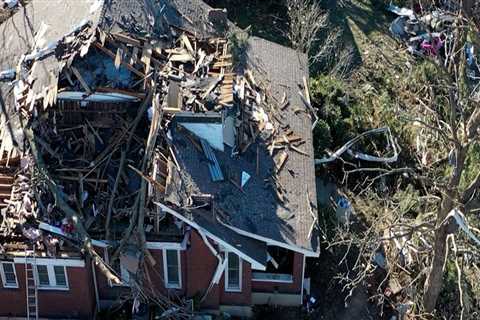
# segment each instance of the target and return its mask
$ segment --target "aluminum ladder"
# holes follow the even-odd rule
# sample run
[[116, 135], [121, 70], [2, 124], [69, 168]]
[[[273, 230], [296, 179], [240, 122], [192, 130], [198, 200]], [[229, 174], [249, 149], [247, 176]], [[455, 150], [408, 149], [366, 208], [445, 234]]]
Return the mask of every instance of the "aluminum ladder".
[[29, 320], [33, 319], [38, 320], [38, 291], [36, 275], [35, 268], [36, 268], [36, 264], [35, 245], [33, 245], [33, 249], [30, 251], [26, 249], [25, 252], [25, 268], [26, 282], [25, 280], [26, 288], [26, 297], [27, 315], [26, 319]]

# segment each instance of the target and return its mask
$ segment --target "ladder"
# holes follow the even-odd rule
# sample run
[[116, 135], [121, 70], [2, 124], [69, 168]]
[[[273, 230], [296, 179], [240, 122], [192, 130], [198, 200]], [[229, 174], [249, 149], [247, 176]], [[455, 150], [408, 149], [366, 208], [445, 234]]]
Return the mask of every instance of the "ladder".
[[33, 319], [38, 320], [38, 298], [37, 281], [35, 271], [36, 265], [35, 248], [34, 244], [32, 250], [25, 250], [25, 258], [26, 292], [27, 298], [26, 302], [27, 310], [27, 320]]

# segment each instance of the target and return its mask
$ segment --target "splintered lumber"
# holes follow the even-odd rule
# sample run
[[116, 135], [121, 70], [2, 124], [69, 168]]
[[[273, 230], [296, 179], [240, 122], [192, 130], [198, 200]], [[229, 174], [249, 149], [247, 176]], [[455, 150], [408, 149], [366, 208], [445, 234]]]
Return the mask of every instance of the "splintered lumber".
[[133, 166], [129, 164], [128, 167], [136, 173], [143, 179], [150, 183], [156, 187], [160, 189], [160, 192], [165, 192], [165, 186], [160, 183], [154, 179], [145, 175], [139, 170]]
[[218, 61], [220, 62], [216, 62], [213, 64], [213, 68], [222, 68], [232, 66], [232, 62], [226, 61]]
[[190, 55], [194, 56], [195, 54], [195, 52], [192, 46], [190, 41], [186, 35], [184, 34], [183, 33], [180, 37], [180, 40], [183, 44], [189, 53]]
[[246, 73], [246, 77], [249, 82], [250, 83], [252, 87], [257, 87], [257, 84], [255, 80], [252, 72], [250, 71], [252, 70], [247, 70]]
[[289, 144], [295, 142], [301, 141], [302, 139], [301, 137], [293, 134], [289, 135], [282, 135], [282, 136], [275, 139], [275, 143], [277, 144], [281, 144], [284, 143]]
[[105, 238], [108, 242], [110, 239], [110, 227], [111, 215], [113, 207], [113, 204], [118, 187], [125, 163], [127, 151], [126, 150], [122, 150], [120, 164], [117, 173], [112, 192], [111, 193], [107, 208], [107, 212], [105, 224]]
[[279, 161], [276, 163], [277, 173], [281, 171], [288, 158], [288, 154], [284, 151], [283, 151], [280, 156]]
[[[142, 180], [139, 192], [136, 197], [132, 215], [131, 216], [129, 225], [125, 232], [123, 237], [113, 255], [115, 260], [120, 254], [124, 246], [128, 242], [133, 231], [136, 225], [142, 247], [145, 250], [145, 242], [144, 217], [146, 194], [146, 184], [144, 178]], [[154, 110], [145, 152], [142, 162], [140, 172], [143, 173], [146, 169], [147, 161], [151, 158], [158, 133], [162, 116], [159, 111], [160, 107], [156, 96], [154, 96], [154, 92], [155, 88], [150, 89], [147, 97], [144, 101], [137, 116], [134, 121], [137, 125], [150, 105], [152, 105]], [[132, 136], [136, 129], [131, 129]]]
[[304, 151], [303, 151], [300, 149], [292, 145], [291, 144], [289, 148], [295, 151], [300, 154], [307, 156], [310, 155]]
[[302, 91], [298, 91], [299, 96], [300, 96], [302, 101], [312, 114], [315, 115], [315, 111], [310, 103], [304, 96], [301, 92]]
[[152, 46], [148, 43], [146, 43], [144, 47], [143, 46], [141, 61], [144, 64], [145, 68], [145, 74], [148, 74], [150, 70], [152, 54]]
[[[152, 101], [153, 112], [149, 134], [147, 140], [146, 146], [141, 168], [142, 172], [146, 171], [148, 164], [153, 155], [157, 139], [161, 126], [161, 121], [163, 116], [163, 112], [162, 112], [158, 94], [155, 94]], [[143, 178], [141, 182], [140, 192], [138, 196], [140, 198], [138, 210], [139, 209], [137, 226], [137, 230], [142, 248], [146, 251], [146, 238], [144, 225], [145, 217], [146, 188], [147, 189], [146, 181]]]
[[303, 76], [303, 82], [305, 93], [305, 97], [309, 104], [311, 105], [310, 95], [309, 92], [308, 84], [305, 76]]
[[[103, 46], [98, 42], [95, 42], [94, 44], [97, 49], [98, 49], [107, 55], [111, 58], [115, 60], [116, 56], [112, 51], [108, 49]], [[137, 75], [138, 76], [143, 78], [145, 75], [141, 72], [139, 71], [130, 64], [122, 60], [121, 63], [124, 66], [130, 71]]]
[[208, 88], [202, 96], [202, 99], [205, 99], [210, 93], [222, 80], [224, 76], [222, 75], [220, 75]]
[[75, 75], [84, 89], [87, 93], [89, 96], [92, 92], [90, 88], [84, 79], [81, 75], [78, 69], [77, 69], [73, 66], [71, 66], [71, 69], [72, 71]]
[[181, 62], [185, 63], [187, 62], [194, 61], [195, 60], [192, 55], [191, 55], [188, 53], [180, 53], [178, 54], [172, 54], [169, 59], [170, 61], [175, 62]]
[[141, 41], [138, 40], [124, 34], [118, 33], [113, 33], [112, 35], [114, 39], [127, 44], [131, 45], [135, 47], [141, 47]]
[[115, 274], [111, 272], [104, 261], [93, 248], [91, 238], [87, 232], [77, 212], [73, 209], [70, 206], [65, 199], [65, 194], [59, 190], [55, 182], [51, 179], [47, 170], [40, 152], [37, 148], [33, 130], [29, 128], [24, 128], [25, 136], [29, 142], [30, 148], [38, 170], [44, 175], [45, 179], [44, 181], [52, 194], [53, 194], [55, 200], [55, 204], [61, 211], [65, 213], [66, 217], [72, 220], [75, 227], [75, 232], [79, 234], [77, 238], [81, 241], [84, 249], [92, 258], [94, 262], [107, 279], [117, 284], [121, 283], [121, 281]]

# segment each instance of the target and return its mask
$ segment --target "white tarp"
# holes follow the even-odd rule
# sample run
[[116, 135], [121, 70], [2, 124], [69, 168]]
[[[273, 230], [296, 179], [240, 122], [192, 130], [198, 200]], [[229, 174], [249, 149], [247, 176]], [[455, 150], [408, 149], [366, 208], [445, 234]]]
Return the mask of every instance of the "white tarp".
[[58, 93], [57, 100], [72, 100], [76, 101], [99, 102], [120, 102], [135, 101], [139, 101], [140, 99], [136, 97], [124, 94], [118, 93], [112, 93], [96, 92], [90, 95], [87, 95], [86, 92], [70, 91], [65, 91]]
[[470, 238], [477, 244], [480, 245], [480, 241], [471, 231], [464, 215], [462, 212], [455, 208], [455, 209], [451, 210], [445, 219], [444, 222], [448, 220], [451, 216], [452, 217], [454, 218], [457, 224], [467, 235]]
[[3, 4], [3, 6], [8, 8], [11, 9], [17, 6], [18, 2], [18, 0], [2, 0]]
[[224, 152], [224, 138], [223, 134], [224, 132], [222, 123], [199, 123], [183, 122], [179, 122], [179, 124], [198, 137], [207, 141], [211, 147], [215, 149]]

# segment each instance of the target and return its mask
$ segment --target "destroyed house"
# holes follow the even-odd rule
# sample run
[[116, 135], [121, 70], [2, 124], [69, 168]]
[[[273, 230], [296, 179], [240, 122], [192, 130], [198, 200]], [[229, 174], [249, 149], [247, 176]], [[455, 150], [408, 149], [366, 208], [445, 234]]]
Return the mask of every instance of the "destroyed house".
[[311, 128], [313, 115], [307, 86], [308, 68], [306, 57], [293, 50], [253, 36], [235, 50], [226, 35], [232, 27], [223, 10], [213, 9], [199, 0], [121, 0], [49, 1], [33, 0], [0, 26], [4, 50], [0, 54], [1, 123], [0, 142], [0, 317], [90, 319], [98, 311], [127, 303], [137, 318], [152, 313], [168, 318], [186, 319], [198, 312], [226, 312], [233, 315], [249, 316], [255, 304], [300, 305], [303, 301], [306, 258], [319, 256], [315, 179]]

